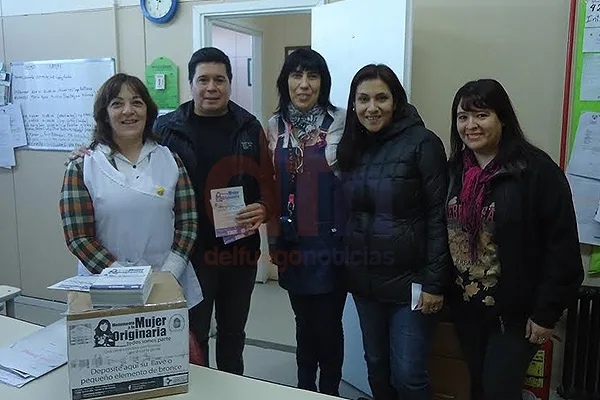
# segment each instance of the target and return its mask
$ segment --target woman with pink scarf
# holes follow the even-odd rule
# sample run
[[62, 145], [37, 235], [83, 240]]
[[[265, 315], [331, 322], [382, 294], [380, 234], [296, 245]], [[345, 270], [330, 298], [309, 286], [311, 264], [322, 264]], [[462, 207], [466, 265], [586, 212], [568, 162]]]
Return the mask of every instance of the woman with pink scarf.
[[450, 249], [454, 265], [454, 275], [448, 299], [453, 312], [456, 330], [471, 371], [471, 395], [473, 400], [520, 400], [526, 370], [539, 346], [546, 340], [551, 340], [554, 327], [568, 304], [574, 297], [582, 281], [583, 273], [576, 221], [569, 185], [563, 172], [546, 153], [529, 143], [524, 136], [508, 95], [500, 83], [490, 78], [466, 83], [456, 94], [452, 107], [450, 173], [449, 193], [447, 199], [447, 218]]

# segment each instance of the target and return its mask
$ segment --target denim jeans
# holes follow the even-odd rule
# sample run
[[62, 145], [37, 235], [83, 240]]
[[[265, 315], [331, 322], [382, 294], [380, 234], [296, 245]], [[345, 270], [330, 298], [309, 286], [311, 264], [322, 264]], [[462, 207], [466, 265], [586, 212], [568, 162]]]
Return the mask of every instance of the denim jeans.
[[412, 311], [409, 306], [402, 306], [354, 296], [362, 333], [363, 343], [368, 372], [368, 378], [374, 400], [432, 400], [432, 394], [427, 368], [429, 352], [437, 320], [434, 315], [426, 315], [419, 311]]

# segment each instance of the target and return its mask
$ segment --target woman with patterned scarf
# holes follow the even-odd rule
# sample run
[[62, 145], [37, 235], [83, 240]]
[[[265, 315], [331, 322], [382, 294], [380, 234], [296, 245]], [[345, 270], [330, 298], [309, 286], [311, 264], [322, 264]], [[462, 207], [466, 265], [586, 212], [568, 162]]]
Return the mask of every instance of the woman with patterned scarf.
[[343, 339], [342, 316], [346, 295], [342, 287], [341, 264], [342, 258], [340, 232], [344, 217], [338, 200], [339, 184], [336, 155], [337, 146], [344, 128], [345, 110], [334, 107], [330, 101], [331, 77], [326, 62], [318, 52], [307, 49], [300, 49], [287, 56], [277, 81], [279, 100], [278, 109], [268, 123], [267, 136], [274, 163], [280, 198], [280, 218], [267, 226], [272, 262], [279, 267], [279, 285], [287, 291], [296, 321], [298, 388], [317, 391], [317, 370], [320, 370], [318, 392], [337, 396], [342, 373], [343, 355]]
[[567, 305], [575, 296], [583, 275], [576, 221], [569, 185], [564, 174], [546, 153], [526, 141], [507, 93], [498, 81], [483, 79], [466, 83], [456, 94], [452, 108], [450, 172], [450, 184], [447, 202], [447, 217], [450, 249], [454, 264], [454, 276], [448, 300], [454, 316], [455, 328], [471, 370], [471, 399], [476, 400], [520, 400], [526, 371], [536, 351], [543, 342], [552, 338], [552, 331]]

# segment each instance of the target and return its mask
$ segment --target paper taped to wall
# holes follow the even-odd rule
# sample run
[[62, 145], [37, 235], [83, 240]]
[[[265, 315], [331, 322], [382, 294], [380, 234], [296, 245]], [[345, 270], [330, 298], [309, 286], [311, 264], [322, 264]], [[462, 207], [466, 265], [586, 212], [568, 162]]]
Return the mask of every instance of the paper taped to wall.
[[0, 114], [0, 167], [5, 168], [10, 168], [15, 166], [15, 162], [14, 149], [12, 144], [12, 140], [10, 128], [10, 119], [8, 115], [4, 115]]
[[15, 148], [27, 145], [27, 142], [25, 129], [22, 112], [20, 106], [16, 104], [9, 104], [0, 108], [0, 115], [5, 115], [9, 116], [10, 120], [10, 132], [12, 139], [12, 146]]
[[583, 53], [596, 52], [600, 52], [600, 28], [587, 28], [584, 30], [583, 41]]
[[581, 114], [569, 163], [566, 171], [571, 174], [589, 178], [600, 179], [600, 113], [589, 112], [585, 112]]
[[600, 54], [596, 53], [588, 53], [583, 55], [583, 62], [580, 92], [580, 101], [600, 101]]
[[586, 15], [585, 26], [586, 28], [595, 27], [600, 27], [600, 0], [587, 0], [586, 9]]
[[580, 243], [595, 245], [600, 245], [600, 224], [594, 220], [600, 199], [600, 180], [586, 178], [570, 174], [566, 174], [571, 188], [576, 215]]

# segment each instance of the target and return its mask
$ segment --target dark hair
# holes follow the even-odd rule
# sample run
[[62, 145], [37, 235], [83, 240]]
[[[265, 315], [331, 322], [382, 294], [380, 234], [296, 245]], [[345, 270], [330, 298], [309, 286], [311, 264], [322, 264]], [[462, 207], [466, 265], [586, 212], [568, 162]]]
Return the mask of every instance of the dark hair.
[[288, 106], [291, 101], [288, 84], [288, 77], [294, 72], [299, 71], [303, 72], [306, 71], [319, 74], [321, 81], [320, 90], [317, 103], [325, 109], [336, 110], [336, 107], [332, 105], [329, 98], [331, 90], [331, 76], [326, 61], [319, 53], [314, 50], [301, 48], [288, 55], [285, 60], [276, 83], [279, 96], [279, 101], [277, 109], [275, 113], [279, 113], [285, 121], [289, 121], [289, 117]]
[[[100, 320], [95, 330], [95, 333], [98, 335], [102, 334], [106, 332], [111, 332], [111, 326], [110, 322], [106, 319], [101, 319], [103, 320]], [[105, 331], [100, 330], [100, 326], [104, 324], [108, 325]]]
[[405, 114], [408, 103], [406, 92], [396, 74], [387, 65], [381, 64], [369, 64], [360, 69], [353, 78], [350, 89], [344, 132], [338, 146], [337, 153], [337, 157], [341, 171], [350, 171], [355, 168], [360, 158], [367, 147], [368, 134], [358, 119], [354, 107], [355, 99], [358, 86], [363, 82], [369, 80], [381, 79], [388, 87], [392, 95], [394, 103], [394, 112], [392, 118], [392, 124], [405, 117]]
[[188, 63], [188, 72], [189, 82], [192, 82], [198, 64], [203, 63], [221, 63], [225, 65], [227, 77], [231, 83], [233, 79], [231, 62], [228, 56], [220, 49], [213, 47], [204, 47], [193, 53]]
[[120, 73], [111, 77], [101, 86], [96, 95], [93, 110], [93, 115], [95, 123], [93, 138], [90, 148], [94, 149], [99, 144], [103, 144], [107, 145], [114, 151], [118, 151], [118, 147], [113, 137], [113, 130], [110, 125], [107, 108], [112, 100], [117, 97], [123, 85], [127, 85], [136, 95], [140, 96], [146, 105], [147, 109], [146, 114], [146, 121], [142, 138], [143, 142], [148, 139], [157, 140], [157, 136], [153, 132], [153, 126], [158, 114], [158, 110], [157, 106], [151, 97], [147, 88], [143, 82], [135, 76]]
[[496, 113], [502, 125], [502, 132], [496, 157], [497, 162], [501, 165], [506, 166], [522, 161], [530, 154], [539, 154], [544, 152], [528, 142], [524, 135], [510, 99], [504, 88], [496, 79], [479, 79], [467, 83], [458, 90], [453, 101], [451, 113], [451, 153], [449, 159], [452, 170], [462, 167], [462, 152], [464, 148], [464, 144], [458, 132], [457, 125], [457, 110], [460, 105], [464, 111], [472, 111], [480, 109], [489, 109]]

